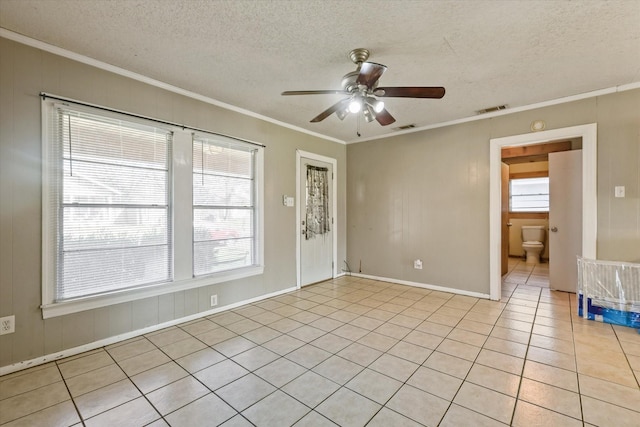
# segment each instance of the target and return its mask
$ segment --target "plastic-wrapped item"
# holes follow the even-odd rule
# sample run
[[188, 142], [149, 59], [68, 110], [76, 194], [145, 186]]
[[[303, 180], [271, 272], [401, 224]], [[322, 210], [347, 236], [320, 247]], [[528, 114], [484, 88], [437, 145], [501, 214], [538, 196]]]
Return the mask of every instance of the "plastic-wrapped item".
[[578, 257], [578, 313], [581, 317], [613, 324], [627, 326], [640, 329], [640, 264], [620, 262], [593, 260]]

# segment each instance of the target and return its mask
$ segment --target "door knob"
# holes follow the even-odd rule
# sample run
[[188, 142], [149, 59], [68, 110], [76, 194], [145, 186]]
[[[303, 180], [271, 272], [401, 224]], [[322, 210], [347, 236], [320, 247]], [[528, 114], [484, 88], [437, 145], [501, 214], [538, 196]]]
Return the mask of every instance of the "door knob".
[[514, 224], [511, 223], [510, 222], [506, 223], [507, 226], [510, 227]]
[[559, 231], [558, 230], [558, 228], [554, 226], [554, 227], [551, 228], [550, 231], [555, 232]]

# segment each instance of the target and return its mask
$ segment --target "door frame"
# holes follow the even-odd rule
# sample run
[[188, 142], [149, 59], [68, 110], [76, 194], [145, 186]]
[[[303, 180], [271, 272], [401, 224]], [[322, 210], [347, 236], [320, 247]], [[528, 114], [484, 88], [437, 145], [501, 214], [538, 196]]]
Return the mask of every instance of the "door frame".
[[490, 190], [489, 194], [490, 212], [489, 260], [490, 300], [500, 300], [502, 283], [500, 263], [501, 259], [501, 167], [501, 149], [505, 146], [535, 145], [561, 139], [582, 137], [582, 190], [583, 194], [582, 211], [583, 222], [582, 233], [582, 257], [596, 259], [597, 223], [597, 123], [583, 125], [490, 139]]
[[[337, 193], [337, 159], [301, 150], [296, 150], [296, 198], [300, 199], [300, 192], [303, 184], [301, 181], [301, 169], [300, 167], [302, 158], [307, 158], [312, 160], [321, 161], [332, 165], [333, 177], [330, 191], [330, 195], [332, 202], [332, 225], [331, 229], [332, 237], [332, 278], [336, 278], [337, 258], [337, 201], [336, 197]], [[296, 205], [296, 288], [301, 289], [301, 236], [302, 230], [300, 210], [300, 205]], [[298, 203], [303, 203], [303, 200], [298, 200]]]

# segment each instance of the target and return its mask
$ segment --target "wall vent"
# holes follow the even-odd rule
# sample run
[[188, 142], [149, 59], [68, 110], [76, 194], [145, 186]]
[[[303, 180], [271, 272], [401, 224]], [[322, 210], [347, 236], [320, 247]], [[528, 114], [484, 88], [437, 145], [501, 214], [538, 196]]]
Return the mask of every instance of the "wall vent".
[[391, 130], [398, 131], [405, 130], [413, 128], [417, 127], [416, 126], [415, 124], [410, 124], [406, 125], [394, 128]]
[[500, 105], [479, 110], [476, 111], [476, 114], [480, 115], [481, 114], [491, 113], [494, 112], [507, 109], [509, 105], [503, 104], [505, 105]]

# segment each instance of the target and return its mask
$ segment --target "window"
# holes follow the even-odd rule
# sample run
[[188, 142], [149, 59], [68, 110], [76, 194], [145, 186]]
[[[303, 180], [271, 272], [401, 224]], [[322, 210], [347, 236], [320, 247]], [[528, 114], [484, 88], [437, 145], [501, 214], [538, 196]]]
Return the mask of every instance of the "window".
[[49, 317], [189, 288], [203, 286], [262, 273], [262, 146], [213, 134], [195, 134], [181, 127], [125, 114], [66, 102], [59, 104], [45, 97], [43, 107], [43, 316]]
[[116, 120], [58, 106], [54, 110], [56, 129], [54, 141], [60, 162], [52, 179], [58, 183], [54, 197], [56, 205], [51, 219], [57, 248], [55, 302], [167, 281], [172, 278], [170, 245], [171, 227], [169, 207], [168, 162], [172, 135], [168, 130], [137, 123]]
[[538, 177], [536, 178], [510, 179], [510, 212], [549, 212], [549, 177]]
[[193, 231], [194, 277], [227, 269], [243, 267], [252, 264], [254, 259], [255, 207], [254, 200], [255, 148], [239, 145], [225, 139], [196, 136], [193, 141]]

